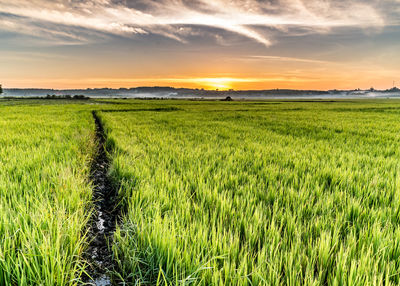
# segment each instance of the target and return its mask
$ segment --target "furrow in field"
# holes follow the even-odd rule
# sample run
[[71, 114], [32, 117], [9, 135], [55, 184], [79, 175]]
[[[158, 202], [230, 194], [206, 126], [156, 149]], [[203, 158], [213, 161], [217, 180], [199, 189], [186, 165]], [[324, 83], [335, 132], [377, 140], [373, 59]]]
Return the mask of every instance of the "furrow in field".
[[93, 192], [93, 198], [95, 205], [95, 211], [90, 222], [90, 228], [91, 242], [87, 253], [88, 259], [91, 263], [91, 267], [88, 274], [92, 279], [88, 282], [93, 285], [100, 286], [112, 285], [111, 279], [108, 273], [113, 267], [112, 255], [110, 249], [119, 213], [117, 198], [117, 189], [108, 176], [108, 171], [110, 163], [106, 148], [106, 137], [103, 126], [95, 111], [92, 112], [96, 127], [96, 137], [98, 144], [98, 150], [92, 164], [91, 175], [91, 179], [94, 187]]

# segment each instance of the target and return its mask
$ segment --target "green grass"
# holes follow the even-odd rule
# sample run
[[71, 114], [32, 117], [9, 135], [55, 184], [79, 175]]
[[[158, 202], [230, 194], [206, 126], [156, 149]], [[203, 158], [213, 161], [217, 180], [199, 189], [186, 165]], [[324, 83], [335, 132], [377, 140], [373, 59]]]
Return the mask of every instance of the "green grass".
[[84, 262], [81, 257], [85, 244], [84, 237], [86, 225], [91, 208], [91, 188], [88, 179], [89, 165], [93, 150], [94, 123], [89, 112], [85, 113], [78, 112], [76, 108], [59, 106], [45, 108], [32, 106], [0, 107], [0, 273], [0, 285], [77, 285], [82, 273]]
[[121, 201], [126, 210], [124, 221], [116, 233], [116, 240], [113, 246], [115, 257], [119, 264], [119, 275], [134, 284], [252, 285], [396, 285], [400, 283], [400, 198], [399, 171], [400, 107], [397, 102], [371, 102], [277, 103], [230, 103], [166, 102], [164, 106], [175, 106], [181, 110], [167, 112], [139, 111], [100, 114], [108, 129], [110, 145], [115, 146], [112, 175], [121, 185]]
[[400, 285], [400, 101], [388, 100], [321, 102], [224, 102], [112, 100], [67, 101], [25, 100], [3, 100], [0, 106], [0, 285], [80, 285], [86, 263], [82, 257], [90, 237], [85, 236], [87, 222], [93, 206], [89, 170], [94, 148], [94, 124], [91, 111], [96, 109], [106, 127], [112, 162], [110, 174], [119, 188], [124, 217], [116, 232], [112, 249], [117, 266], [114, 275], [130, 285]]

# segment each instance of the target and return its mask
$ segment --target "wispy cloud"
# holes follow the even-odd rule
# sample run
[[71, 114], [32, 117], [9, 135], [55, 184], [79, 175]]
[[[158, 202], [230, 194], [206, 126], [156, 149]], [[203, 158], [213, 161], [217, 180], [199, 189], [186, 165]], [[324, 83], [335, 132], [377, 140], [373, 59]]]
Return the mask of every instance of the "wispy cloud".
[[262, 56], [254, 55], [256, 56], [251, 56], [244, 58], [247, 60], [253, 60], [251, 59], [258, 60], [262, 59], [261, 60], [277, 61], [296, 62], [304, 63], [317, 64], [331, 64], [331, 62], [327, 61], [311, 59], [301, 58], [290, 57], [274, 56]]
[[297, 27], [308, 29], [311, 33], [326, 33], [337, 27], [379, 28], [392, 22], [394, 10], [386, 11], [385, 8], [398, 4], [397, 0], [380, 1], [332, 0], [282, 0], [276, 1], [246, 0], [161, 0], [157, 1], [91, 0], [84, 1], [40, 0], [0, 0], [0, 29], [40, 36], [45, 34], [60, 38], [70, 39], [79, 42], [85, 42], [86, 36], [73, 29], [82, 28], [96, 32], [120, 35], [127, 37], [138, 35], [157, 34], [183, 42], [186, 42], [188, 27], [192, 26], [216, 28], [243, 36], [267, 46], [273, 44], [273, 39], [268, 30], [273, 29], [290, 34], [290, 28]]

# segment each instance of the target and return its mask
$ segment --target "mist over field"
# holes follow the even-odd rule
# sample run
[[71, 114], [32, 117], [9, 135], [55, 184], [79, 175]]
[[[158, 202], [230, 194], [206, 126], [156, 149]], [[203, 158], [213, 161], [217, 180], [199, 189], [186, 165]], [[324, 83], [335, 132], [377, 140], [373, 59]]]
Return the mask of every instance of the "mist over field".
[[1, 97], [49, 97], [54, 96], [58, 97], [67, 96], [81, 95], [93, 98], [133, 98], [150, 99], [154, 98], [165, 99], [222, 99], [229, 97], [236, 100], [257, 100], [280, 99], [351, 99], [394, 98], [400, 98], [400, 90], [396, 88], [384, 91], [368, 90], [359, 90], [339, 91], [335, 90], [327, 91], [312, 91], [288, 90], [232, 91], [234, 90], [223, 91], [191, 89], [177, 89], [166, 87], [141, 87], [143, 88], [121, 89], [93, 89], [71, 90], [22, 89], [5, 89]]

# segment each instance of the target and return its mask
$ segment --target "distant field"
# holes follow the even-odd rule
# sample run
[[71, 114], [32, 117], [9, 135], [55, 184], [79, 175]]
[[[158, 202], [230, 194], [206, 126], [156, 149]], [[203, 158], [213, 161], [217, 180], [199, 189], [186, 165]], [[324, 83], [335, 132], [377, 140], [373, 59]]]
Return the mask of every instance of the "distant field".
[[400, 101], [251, 102], [228, 102], [116, 100], [62, 101], [27, 100], [23, 101], [0, 101], [0, 285], [79, 285], [85, 263], [82, 256], [87, 244], [84, 234], [92, 205], [89, 169], [94, 147], [94, 124], [91, 111], [96, 110], [105, 127], [111, 160], [110, 176], [118, 188], [123, 217], [116, 231], [112, 247], [114, 262], [113, 277], [130, 285], [397, 285], [400, 281], [400, 113]]

